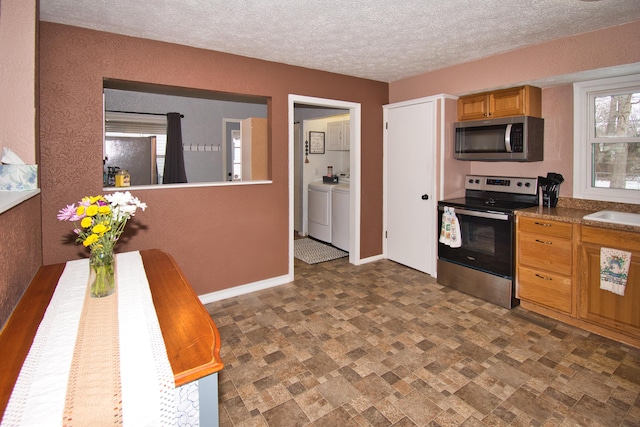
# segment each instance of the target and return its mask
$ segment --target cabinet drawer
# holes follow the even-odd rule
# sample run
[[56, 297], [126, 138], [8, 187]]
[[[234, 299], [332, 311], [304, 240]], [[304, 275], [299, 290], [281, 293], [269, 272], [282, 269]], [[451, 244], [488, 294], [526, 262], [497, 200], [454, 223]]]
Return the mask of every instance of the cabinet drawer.
[[518, 253], [518, 262], [528, 266], [551, 272], [570, 276], [572, 272], [572, 241], [556, 237], [537, 234], [523, 233], [519, 233], [517, 245]]
[[518, 216], [518, 230], [524, 232], [528, 232], [542, 234], [549, 236], [553, 236], [570, 239], [572, 238], [572, 224], [563, 222]]
[[518, 275], [518, 297], [522, 299], [526, 300], [568, 313], [571, 313], [572, 302], [571, 293], [571, 279], [568, 277], [551, 273], [537, 271], [523, 266], [519, 266], [517, 271]]

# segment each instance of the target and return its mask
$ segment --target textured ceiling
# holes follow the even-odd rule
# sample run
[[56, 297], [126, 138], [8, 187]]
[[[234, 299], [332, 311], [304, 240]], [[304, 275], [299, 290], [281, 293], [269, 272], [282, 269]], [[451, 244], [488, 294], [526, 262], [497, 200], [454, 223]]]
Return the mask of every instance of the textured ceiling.
[[150, 0], [40, 0], [40, 20], [175, 43], [387, 82], [391, 82], [407, 77], [553, 39], [574, 35], [633, 21], [640, 20], [640, 0], [489, 0], [479, 1], [457, 0]]

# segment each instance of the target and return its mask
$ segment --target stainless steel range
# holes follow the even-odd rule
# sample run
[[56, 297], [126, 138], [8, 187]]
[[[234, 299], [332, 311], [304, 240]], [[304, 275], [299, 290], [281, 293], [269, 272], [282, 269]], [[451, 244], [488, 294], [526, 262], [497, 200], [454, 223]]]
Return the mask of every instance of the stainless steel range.
[[444, 243], [438, 243], [437, 282], [444, 285], [472, 295], [506, 308], [512, 308], [520, 303], [515, 296], [514, 278], [515, 274], [515, 221], [514, 210], [538, 205], [538, 191], [537, 178], [509, 177], [467, 175], [465, 182], [465, 198], [438, 201], [439, 231], [442, 226], [444, 207], [452, 207], [460, 225], [460, 247], [452, 247]]

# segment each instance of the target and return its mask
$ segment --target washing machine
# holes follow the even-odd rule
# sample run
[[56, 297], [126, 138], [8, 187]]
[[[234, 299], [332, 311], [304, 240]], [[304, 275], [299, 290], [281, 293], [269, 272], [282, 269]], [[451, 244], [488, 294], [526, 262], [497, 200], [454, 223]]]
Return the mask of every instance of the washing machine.
[[348, 181], [334, 186], [332, 190], [332, 216], [331, 220], [332, 232], [332, 239], [331, 243], [336, 247], [345, 251], [349, 252], [350, 248], [350, 186]]
[[308, 235], [314, 238], [327, 243], [332, 243], [332, 190], [337, 184], [325, 183], [321, 180], [316, 180], [308, 184]]

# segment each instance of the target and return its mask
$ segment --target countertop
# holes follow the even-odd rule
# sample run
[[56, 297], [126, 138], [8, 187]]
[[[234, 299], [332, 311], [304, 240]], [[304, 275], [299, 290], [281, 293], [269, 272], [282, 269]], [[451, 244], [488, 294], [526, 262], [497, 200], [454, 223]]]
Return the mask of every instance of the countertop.
[[640, 205], [621, 203], [606, 202], [582, 199], [560, 198], [556, 207], [552, 208], [540, 206], [516, 210], [515, 214], [519, 216], [537, 218], [584, 225], [610, 229], [640, 233], [640, 226], [634, 226], [589, 220], [583, 219], [583, 216], [603, 210], [611, 210], [615, 211], [636, 213], [640, 214]]

